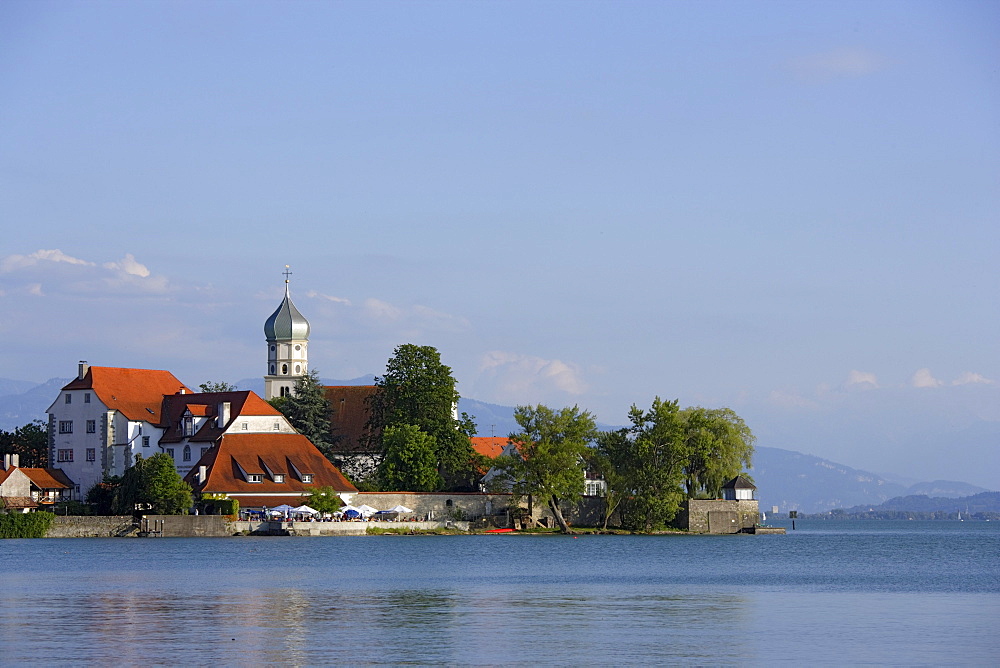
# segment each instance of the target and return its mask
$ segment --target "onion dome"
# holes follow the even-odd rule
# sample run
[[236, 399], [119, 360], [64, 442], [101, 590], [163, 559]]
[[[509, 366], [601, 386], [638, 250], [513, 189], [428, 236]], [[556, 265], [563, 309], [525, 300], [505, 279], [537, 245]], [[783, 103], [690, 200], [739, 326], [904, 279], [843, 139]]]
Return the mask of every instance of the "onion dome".
[[290, 298], [288, 284], [286, 280], [285, 297], [277, 309], [266, 321], [264, 327], [265, 338], [269, 341], [281, 341], [308, 340], [310, 329], [309, 323], [293, 304]]

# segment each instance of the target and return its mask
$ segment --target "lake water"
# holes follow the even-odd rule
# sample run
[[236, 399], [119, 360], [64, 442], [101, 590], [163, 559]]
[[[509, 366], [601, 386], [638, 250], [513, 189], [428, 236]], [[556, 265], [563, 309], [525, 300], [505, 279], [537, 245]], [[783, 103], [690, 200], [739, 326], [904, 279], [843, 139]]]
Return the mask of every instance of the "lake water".
[[0, 664], [40, 663], [60, 665], [266, 665], [395, 664], [508, 665], [795, 664], [996, 665], [1000, 646], [1000, 522], [824, 522], [800, 520], [786, 536], [491, 536], [172, 539], [61, 539], [0, 541]]

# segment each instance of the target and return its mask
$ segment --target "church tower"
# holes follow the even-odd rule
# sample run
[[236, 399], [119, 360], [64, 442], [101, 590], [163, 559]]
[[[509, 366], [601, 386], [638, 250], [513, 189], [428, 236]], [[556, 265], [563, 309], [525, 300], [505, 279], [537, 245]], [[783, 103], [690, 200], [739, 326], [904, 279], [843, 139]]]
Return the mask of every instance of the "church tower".
[[308, 374], [307, 346], [310, 329], [309, 323], [296, 308], [290, 298], [288, 277], [291, 273], [287, 264], [285, 270], [285, 295], [283, 301], [276, 310], [265, 322], [264, 331], [267, 344], [267, 373], [265, 377], [265, 399], [292, 395], [298, 379]]

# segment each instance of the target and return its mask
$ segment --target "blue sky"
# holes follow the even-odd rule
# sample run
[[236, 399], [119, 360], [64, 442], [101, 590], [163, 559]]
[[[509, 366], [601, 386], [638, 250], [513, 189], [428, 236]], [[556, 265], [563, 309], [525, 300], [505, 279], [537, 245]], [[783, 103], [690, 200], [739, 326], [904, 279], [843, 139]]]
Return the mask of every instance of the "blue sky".
[[263, 322], [280, 300], [284, 264], [292, 265], [292, 297], [313, 325], [310, 362], [327, 379], [379, 373], [398, 343], [434, 344], [454, 370], [463, 395], [495, 403], [580, 404], [608, 423], [622, 423], [630, 404], [648, 405], [656, 394], [688, 405], [731, 406], [746, 418], [764, 445], [800, 450], [860, 467], [924, 479], [953, 478], [996, 488], [1000, 470], [1000, 270], [1000, 5], [990, 2], [501, 2], [451, 3], [19, 2], [0, 3], [0, 214], [5, 232], [0, 257], [0, 377], [37, 381], [72, 375], [80, 358], [99, 365], [168, 368], [189, 384], [264, 374]]

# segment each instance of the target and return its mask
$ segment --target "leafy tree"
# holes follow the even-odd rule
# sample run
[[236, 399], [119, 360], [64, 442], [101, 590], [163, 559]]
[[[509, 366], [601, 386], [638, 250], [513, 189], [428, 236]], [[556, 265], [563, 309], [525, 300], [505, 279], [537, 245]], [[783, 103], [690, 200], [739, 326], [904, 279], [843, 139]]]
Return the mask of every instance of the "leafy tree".
[[383, 433], [383, 439], [386, 449], [384, 458], [378, 467], [378, 481], [383, 490], [432, 491], [441, 489], [443, 482], [437, 468], [437, 455], [436, 438], [423, 432], [416, 425], [393, 425], [386, 428]]
[[40, 420], [35, 420], [30, 423], [16, 428], [11, 432], [0, 430], [0, 455], [13, 454], [19, 455], [19, 466], [33, 468], [46, 468], [49, 464], [48, 434], [45, 424]]
[[338, 439], [333, 435], [332, 424], [333, 409], [328, 401], [316, 371], [312, 371], [296, 380], [294, 391], [290, 396], [275, 398], [269, 403], [286, 416], [294, 428], [309, 439], [327, 458], [332, 460], [333, 450]]
[[329, 486], [315, 488], [311, 489], [306, 506], [307, 505], [320, 512], [326, 514], [331, 514], [339, 509], [342, 505], [341, 500], [334, 488]]
[[684, 438], [685, 423], [677, 401], [665, 402], [656, 396], [649, 411], [644, 411], [633, 405], [628, 416], [632, 424], [628, 429], [628, 438], [619, 444], [626, 448], [622, 456], [620, 474], [625, 477], [624, 487], [629, 493], [628, 498], [622, 500], [622, 523], [628, 528], [650, 531], [671, 521], [676, 514], [683, 496], [681, 488], [687, 456]]
[[227, 382], [223, 382], [207, 381], [207, 382], [200, 384], [199, 387], [202, 393], [230, 392], [238, 390], [235, 385]]
[[146, 459], [138, 455], [135, 465], [125, 471], [120, 484], [114, 495], [113, 508], [116, 514], [134, 514], [137, 503], [146, 508], [150, 514], [172, 515], [185, 513], [192, 504], [192, 490], [177, 473], [172, 458], [164, 453], [157, 453]]
[[588, 452], [588, 445], [597, 435], [594, 419], [588, 411], [582, 411], [576, 406], [557, 411], [540, 404], [534, 407], [518, 406], [513, 414], [522, 431], [510, 435], [510, 439], [518, 444], [519, 456], [504, 456], [496, 458], [496, 466], [511, 485], [511, 490], [516, 497], [534, 495], [545, 500], [562, 532], [569, 533], [569, 527], [561, 512], [560, 503], [564, 501], [577, 502], [584, 492], [585, 456]]
[[376, 378], [375, 383], [379, 390], [368, 398], [369, 420], [366, 429], [369, 448], [385, 455], [384, 430], [392, 426], [411, 425], [435, 439], [437, 469], [445, 485], [452, 489], [470, 486], [476, 477], [475, 459], [469, 438], [475, 433], [475, 425], [471, 417], [464, 413], [457, 419], [452, 415], [460, 397], [450, 368], [442, 363], [439, 352], [434, 347], [405, 344], [396, 348], [383, 376]]
[[688, 458], [684, 470], [687, 495], [691, 498], [700, 493], [712, 498], [719, 498], [723, 484], [739, 474], [752, 463], [755, 437], [742, 419], [733, 410], [726, 408], [717, 409], [689, 408], [683, 411], [685, 422], [685, 446]]
[[94, 514], [99, 515], [110, 515], [114, 513], [114, 501], [116, 493], [121, 484], [122, 479], [118, 476], [111, 476], [105, 475], [102, 482], [95, 484], [87, 491], [85, 501], [93, 507]]
[[634, 454], [627, 428], [599, 433], [596, 439], [596, 447], [587, 455], [590, 464], [605, 480], [603, 529], [607, 529], [609, 520], [621, 503], [631, 492], [631, 479], [629, 475], [634, 466], [633, 458]]

